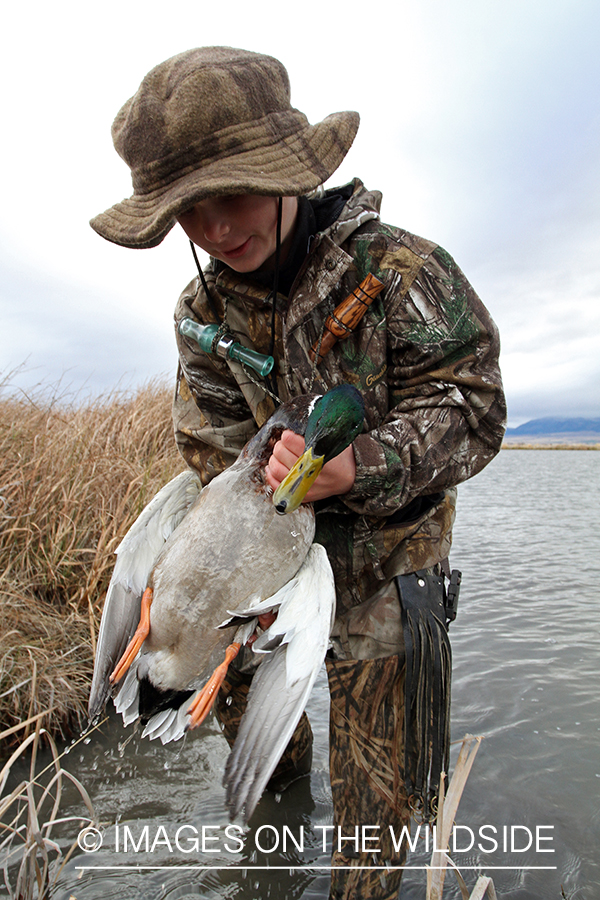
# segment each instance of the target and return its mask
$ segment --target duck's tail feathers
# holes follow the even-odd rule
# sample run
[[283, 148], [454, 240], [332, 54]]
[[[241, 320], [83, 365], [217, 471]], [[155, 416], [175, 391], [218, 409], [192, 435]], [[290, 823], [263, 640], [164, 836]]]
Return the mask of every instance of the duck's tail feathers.
[[142, 737], [147, 737], [151, 740], [159, 738], [163, 745], [172, 741], [177, 741], [183, 737], [189, 720], [189, 716], [187, 710], [190, 705], [189, 696], [177, 709], [171, 708], [162, 711], [152, 716], [148, 721], [142, 733]]
[[[148, 716], [143, 732], [141, 737], [147, 737], [151, 740], [160, 739], [163, 745], [169, 742], [178, 740], [184, 735], [186, 726], [189, 720], [187, 710], [190, 704], [190, 692], [179, 692], [177, 705], [160, 710]], [[140, 718], [144, 721], [143, 706], [140, 710], [140, 679], [138, 668], [143, 656], [139, 655], [132, 664], [113, 700], [117, 712], [122, 716], [125, 728]]]

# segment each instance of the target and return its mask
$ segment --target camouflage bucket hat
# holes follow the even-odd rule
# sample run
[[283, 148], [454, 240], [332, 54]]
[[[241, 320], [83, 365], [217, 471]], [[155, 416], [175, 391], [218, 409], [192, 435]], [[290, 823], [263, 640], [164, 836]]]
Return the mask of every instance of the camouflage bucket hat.
[[290, 106], [290, 87], [286, 69], [277, 59], [256, 53], [224, 47], [207, 47], [184, 52], [158, 65], [143, 80], [136, 94], [123, 106], [111, 127], [115, 148], [131, 169], [134, 194], [91, 220], [90, 224], [103, 238], [126, 247], [147, 248], [158, 245], [174, 225], [178, 215], [206, 197], [246, 193], [276, 196], [297, 196], [314, 189], [336, 170], [353, 142], [359, 123], [358, 112], [338, 112], [313, 127], [302, 113]]

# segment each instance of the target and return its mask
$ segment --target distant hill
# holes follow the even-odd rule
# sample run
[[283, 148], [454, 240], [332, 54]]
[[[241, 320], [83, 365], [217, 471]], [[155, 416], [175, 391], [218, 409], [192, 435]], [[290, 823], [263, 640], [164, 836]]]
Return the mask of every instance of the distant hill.
[[568, 418], [545, 417], [531, 420], [515, 428], [507, 428], [506, 436], [562, 434], [566, 433], [573, 434], [581, 433], [592, 434], [600, 434], [600, 418]]

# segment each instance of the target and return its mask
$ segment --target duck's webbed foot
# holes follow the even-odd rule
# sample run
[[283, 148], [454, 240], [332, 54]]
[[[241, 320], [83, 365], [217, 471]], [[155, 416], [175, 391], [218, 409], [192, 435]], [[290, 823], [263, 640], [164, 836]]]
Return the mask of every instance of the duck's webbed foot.
[[224, 662], [216, 668], [209, 680], [199, 693], [187, 711], [190, 716], [190, 720], [185, 730], [189, 730], [198, 726], [204, 721], [213, 706], [220, 688], [226, 676], [230, 664], [237, 655], [242, 645], [234, 641], [226, 649]]
[[140, 622], [133, 637], [109, 678], [110, 683], [113, 684], [121, 680], [128, 670], [148, 635], [150, 630], [150, 609], [153, 596], [153, 592], [151, 588], [147, 588], [144, 592], [141, 601]]

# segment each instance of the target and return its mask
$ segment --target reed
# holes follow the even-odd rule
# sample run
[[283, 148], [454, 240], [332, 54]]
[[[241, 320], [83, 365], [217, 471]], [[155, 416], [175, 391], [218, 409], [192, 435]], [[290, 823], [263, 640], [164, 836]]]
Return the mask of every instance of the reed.
[[[81, 783], [61, 766], [61, 757], [51, 736], [42, 728], [38, 717], [35, 731], [21, 743], [0, 771], [0, 862], [5, 887], [11, 900], [47, 900], [50, 896], [63, 867], [77, 848], [77, 839], [65, 850], [51, 832], [56, 826], [70, 823], [89, 828], [96, 825], [94, 809], [88, 793]], [[86, 807], [87, 816], [60, 816], [66, 783], [74, 786], [80, 799]], [[21, 768], [28, 753], [30, 762], [29, 779], [23, 779], [12, 788], [8, 786], [13, 767]], [[42, 735], [50, 749], [52, 762], [39, 772], [37, 764]], [[7, 733], [0, 733], [1, 740]]]
[[115, 392], [103, 397], [82, 401], [58, 396], [0, 397], [0, 675], [0, 731], [46, 711], [42, 724], [56, 737], [68, 737], [84, 720], [96, 639], [103, 601], [114, 562], [114, 551], [129, 527], [158, 489], [183, 468], [173, 440], [170, 411], [171, 391], [163, 384], [152, 382], [133, 393]]
[[467, 734], [461, 741], [461, 747], [452, 778], [446, 792], [442, 780], [436, 821], [438, 842], [440, 849], [433, 850], [430, 867], [427, 872], [426, 900], [442, 900], [446, 872], [448, 867], [453, 870], [459, 885], [462, 900], [482, 900], [486, 897], [490, 900], [498, 900], [494, 884], [490, 877], [481, 874], [470, 893], [458, 867], [452, 861], [449, 854], [449, 841], [461, 798], [482, 738]]

